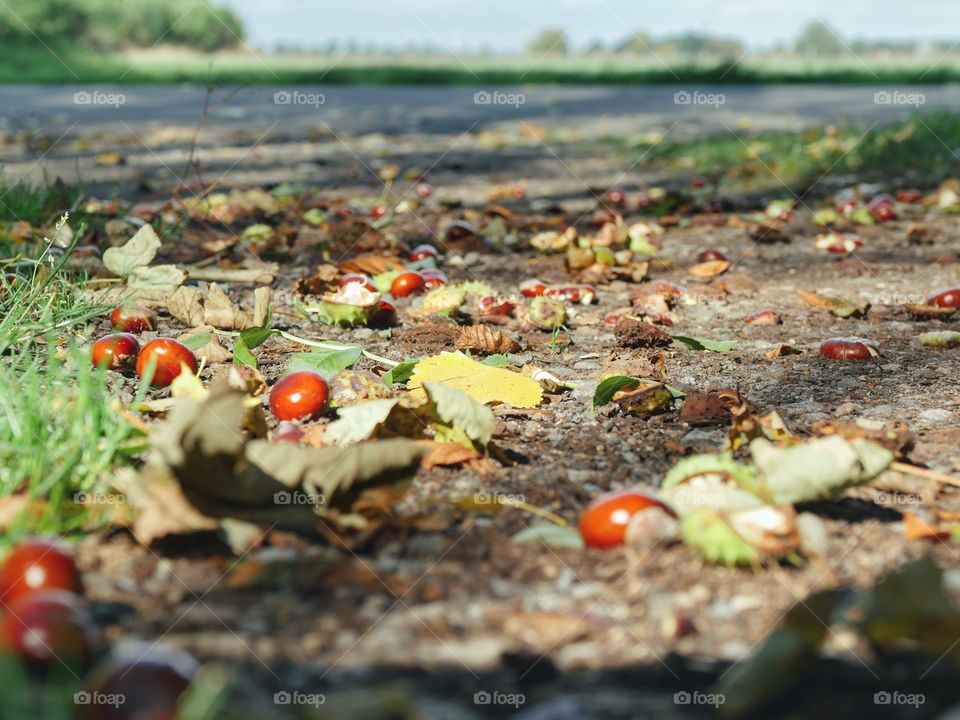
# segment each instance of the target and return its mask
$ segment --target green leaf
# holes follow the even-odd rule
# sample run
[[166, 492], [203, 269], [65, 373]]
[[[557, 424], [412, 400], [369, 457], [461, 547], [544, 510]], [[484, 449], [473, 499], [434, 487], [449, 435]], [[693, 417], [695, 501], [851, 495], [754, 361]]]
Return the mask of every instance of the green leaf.
[[418, 361], [416, 360], [402, 362], [393, 368], [383, 376], [383, 382], [389, 386], [396, 384], [405, 383], [412, 377]]
[[616, 392], [626, 389], [632, 389], [640, 385], [643, 381], [632, 377], [619, 375], [609, 377], [600, 382], [595, 391], [593, 398], [593, 409], [610, 403]]
[[179, 341], [191, 350], [195, 351], [203, 347], [209, 343], [213, 335], [212, 331], [207, 331], [181, 338]]
[[339, 349], [334, 350], [322, 349], [316, 349], [311, 352], [294, 353], [290, 356], [285, 369], [285, 373], [301, 370], [309, 370], [329, 378], [340, 371], [352, 366], [361, 355], [362, 347], [353, 345], [344, 345]]
[[269, 328], [259, 327], [252, 327], [244, 330], [240, 333], [240, 338], [248, 348], [253, 349], [264, 343], [271, 336], [280, 333], [277, 331]]
[[582, 549], [585, 545], [579, 531], [573, 527], [562, 527], [549, 522], [528, 527], [514, 535], [511, 539], [512, 544], [524, 544], [533, 542], [538, 540], [551, 547], [563, 548]]
[[271, 336], [279, 332], [268, 328], [256, 327], [252, 327], [241, 332], [234, 345], [233, 354], [233, 364], [244, 365], [256, 369], [258, 366], [258, 362], [251, 350], [262, 344]]
[[495, 417], [491, 409], [475, 401], [466, 392], [435, 382], [425, 382], [423, 386], [428, 398], [435, 403], [438, 416], [447, 424], [462, 429], [469, 438], [483, 445], [489, 444], [495, 425]]
[[705, 350], [722, 353], [731, 351], [738, 344], [733, 340], [721, 340], [717, 341], [704, 339], [700, 339], [681, 335], [675, 335], [673, 339], [695, 350]]
[[511, 363], [507, 355], [503, 354], [494, 354], [479, 362], [485, 365], [496, 367], [509, 366]]

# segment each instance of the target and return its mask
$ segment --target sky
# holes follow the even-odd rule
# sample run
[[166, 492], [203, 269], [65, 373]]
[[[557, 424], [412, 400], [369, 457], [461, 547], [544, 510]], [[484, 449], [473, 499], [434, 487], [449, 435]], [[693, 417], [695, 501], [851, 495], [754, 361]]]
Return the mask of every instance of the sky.
[[214, 0], [215, 4], [230, 6], [244, 19], [251, 46], [272, 50], [280, 42], [311, 47], [355, 37], [362, 44], [399, 47], [427, 43], [453, 51], [486, 48], [506, 52], [520, 50], [537, 31], [547, 26], [564, 28], [575, 46], [586, 46], [595, 38], [610, 44], [637, 30], [656, 37], [692, 30], [736, 38], [751, 48], [767, 48], [781, 42], [791, 42], [805, 24], [814, 19], [826, 20], [843, 38], [954, 40], [948, 30], [960, 31], [960, 3], [947, 0], [715, 0], [438, 0]]

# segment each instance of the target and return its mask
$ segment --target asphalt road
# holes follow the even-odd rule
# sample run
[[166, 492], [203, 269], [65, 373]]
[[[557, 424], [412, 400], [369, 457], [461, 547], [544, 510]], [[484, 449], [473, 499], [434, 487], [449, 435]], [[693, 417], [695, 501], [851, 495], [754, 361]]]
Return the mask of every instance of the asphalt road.
[[[338, 86], [254, 87], [218, 91], [211, 104], [210, 120], [227, 129], [274, 128], [292, 136], [327, 125], [337, 131], [353, 134], [382, 133], [451, 133], [517, 120], [560, 126], [600, 126], [606, 131], [641, 130], [678, 121], [684, 128], [709, 129], [733, 123], [760, 128], [790, 128], [848, 120], [870, 124], [895, 120], [918, 108], [956, 107], [960, 101], [960, 86], [899, 87], [799, 85], [795, 86], [700, 86], [587, 87], [575, 86], [483, 88], [459, 87], [342, 87]], [[207, 92], [203, 87], [169, 86], [74, 87], [70, 86], [0, 86], [0, 130], [38, 128], [51, 132], [128, 127], [193, 125], [202, 117]]]

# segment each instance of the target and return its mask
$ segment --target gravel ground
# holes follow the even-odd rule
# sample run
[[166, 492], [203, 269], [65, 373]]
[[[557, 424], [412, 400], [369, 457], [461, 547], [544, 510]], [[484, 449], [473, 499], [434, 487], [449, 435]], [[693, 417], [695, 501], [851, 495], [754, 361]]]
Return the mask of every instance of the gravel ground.
[[[235, 670], [241, 686], [224, 717], [531, 718], [711, 717], [715, 711], [702, 703], [713, 681], [756, 649], [792, 605], [816, 591], [841, 586], [867, 587], [906, 561], [931, 553], [960, 587], [960, 559], [953, 546], [905, 539], [901, 512], [923, 508], [960, 512], [960, 489], [898, 476], [809, 509], [822, 517], [828, 532], [828, 553], [805, 564], [733, 570], [706, 564], [687, 546], [582, 551], [510, 542], [533, 518], [510, 508], [494, 515], [462, 513], [423, 500], [491, 492], [521, 495], [529, 502], [574, 521], [587, 501], [605, 490], [636, 485], [655, 489], [670, 466], [683, 455], [722, 448], [725, 425], [690, 426], [674, 410], [645, 420], [620, 414], [612, 405], [591, 413], [592, 389], [606, 373], [648, 374], [654, 366], [664, 369], [667, 382], [688, 391], [738, 390], [760, 414], [776, 409], [792, 431], [804, 436], [823, 419], [906, 421], [917, 436], [910, 460], [945, 473], [960, 473], [960, 350], [922, 348], [914, 338], [924, 330], [955, 328], [956, 322], [911, 319], [901, 304], [920, 301], [936, 288], [960, 285], [956, 218], [930, 215], [930, 244], [909, 244], [906, 219], [863, 230], [864, 249], [846, 260], [814, 250], [811, 214], [802, 208], [787, 227], [790, 243], [759, 244], [715, 214], [698, 214], [689, 228], [668, 227], [662, 246], [676, 269], [652, 271], [652, 279], [682, 283], [696, 302], [677, 308], [677, 334], [739, 342], [730, 353], [697, 352], [680, 345], [641, 351], [620, 346], [604, 315], [627, 306], [634, 284], [617, 281], [599, 287], [599, 304], [578, 307], [562, 344], [515, 321], [503, 329], [523, 345], [519, 355], [578, 385], [531, 410], [499, 409], [495, 441], [515, 463], [423, 471], [398, 511], [401, 518], [427, 508], [423, 522], [389, 529], [353, 551], [337, 551], [277, 532], [238, 561], [215, 537], [196, 537], [144, 549], [122, 531], [89, 538], [81, 545], [80, 558], [101, 624], [111, 639], [135, 636], [168, 641]], [[506, 203], [522, 214], [536, 200], [557, 206], [570, 221], [594, 205], [585, 186], [637, 188], [662, 179], [630, 169], [621, 157], [586, 155], [579, 149], [528, 139], [492, 155], [483, 138], [469, 137], [430, 172], [438, 198], [462, 205], [447, 211], [431, 200], [421, 216], [428, 225], [482, 208], [489, 187], [524, 176], [528, 198]], [[838, 717], [866, 709], [875, 717], [934, 717], [955, 698], [956, 679], [945, 665], [878, 658], [857, 639], [833, 632], [823, 661], [801, 678], [809, 686], [782, 698], [768, 716]], [[568, 281], [561, 257], [461, 248], [443, 266], [453, 279], [480, 278], [509, 294], [524, 277]], [[402, 323], [388, 340], [365, 328], [324, 334], [397, 359], [452, 349], [450, 330], [441, 324], [418, 324], [401, 305]], [[331, 198], [374, 194], [362, 165], [393, 157], [371, 138], [327, 159], [322, 184]], [[861, 335], [879, 342], [883, 356], [875, 363], [833, 363], [818, 356], [820, 341], [836, 335]], [[839, 319], [800, 300], [798, 290], [842, 296], [872, 305], [865, 319]], [[726, 275], [702, 283], [685, 273], [701, 246], [721, 247], [735, 264]], [[315, 258], [303, 246], [285, 261], [276, 288], [281, 307], [296, 278], [308, 275]], [[873, 692], [893, 688], [921, 688], [928, 700], [921, 709], [873, 705]], [[263, 347], [262, 368], [267, 379], [279, 371], [284, 348], [276, 338]], [[776, 309], [784, 323], [772, 326], [745, 325], [744, 318], [764, 308]], [[784, 342], [801, 353], [772, 359], [764, 354]], [[280, 312], [293, 331], [319, 337], [320, 328], [303, 326]], [[275, 704], [275, 692], [301, 692], [290, 705]], [[310, 707], [309, 696], [323, 693], [325, 703]], [[230, 288], [239, 300], [249, 291]]]

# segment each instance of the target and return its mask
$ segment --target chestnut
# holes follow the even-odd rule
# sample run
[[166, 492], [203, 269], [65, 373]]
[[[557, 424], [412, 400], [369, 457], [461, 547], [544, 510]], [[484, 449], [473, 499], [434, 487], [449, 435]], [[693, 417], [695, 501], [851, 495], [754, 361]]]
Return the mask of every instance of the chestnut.
[[561, 300], [566, 302], [579, 303], [586, 305], [592, 303], [596, 298], [596, 291], [592, 286], [586, 285], [572, 285], [570, 286], [555, 286], [549, 287], [545, 290], [544, 295], [551, 298]]
[[746, 318], [744, 322], [753, 325], [774, 325], [783, 323], [781, 318], [773, 309], [764, 309]]
[[837, 254], [846, 254], [851, 253], [863, 246], [863, 242], [860, 237], [854, 234], [836, 231], [832, 231], [815, 237], [814, 248]]
[[526, 297], [537, 297], [543, 295], [547, 288], [547, 285], [541, 280], [534, 278], [522, 281], [519, 287], [520, 294]]
[[8, 605], [31, 593], [41, 590], [64, 590], [80, 594], [83, 590], [81, 579], [72, 554], [66, 546], [52, 539], [35, 538], [22, 541], [14, 546], [0, 567], [0, 602]]
[[391, 285], [390, 292], [395, 297], [405, 297], [416, 292], [422, 291], [425, 287], [425, 282], [423, 276], [417, 272], [410, 271], [402, 273], [395, 278]]
[[17, 601], [7, 605], [7, 613], [3, 621], [0, 643], [4, 651], [14, 654], [32, 671], [42, 673], [57, 666], [65, 665], [75, 672], [85, 670], [95, 655], [98, 637], [94, 624], [80, 597], [72, 592], [64, 590], [40, 590], [20, 597]]
[[350, 284], [356, 283], [361, 285], [371, 292], [378, 292], [376, 286], [370, 277], [364, 274], [358, 273], [346, 273], [338, 282], [338, 286], [342, 288]]
[[896, 216], [894, 205], [894, 197], [885, 194], [879, 195], [872, 199], [868, 206], [868, 210], [872, 218], [877, 222], [885, 222], [894, 219]]
[[446, 229], [445, 237], [448, 242], [458, 242], [477, 235], [478, 231], [473, 225], [465, 221], [453, 221]]
[[145, 345], [138, 355], [136, 364], [137, 374], [143, 379], [153, 365], [153, 374], [150, 382], [153, 387], [167, 387], [178, 377], [185, 367], [191, 373], [196, 374], [198, 367], [197, 360], [193, 353], [188, 347], [176, 340], [168, 338], [158, 338]]
[[278, 420], [291, 420], [308, 419], [321, 415], [326, 411], [329, 397], [329, 387], [324, 378], [318, 374], [310, 371], [297, 371], [283, 376], [271, 389], [269, 397], [270, 410]]
[[118, 371], [130, 369], [136, 360], [140, 347], [139, 340], [133, 335], [125, 332], [108, 334], [95, 342], [91, 350], [91, 360], [94, 366], [101, 368]]
[[418, 272], [423, 279], [425, 288], [429, 290], [447, 285], [449, 281], [445, 273], [436, 269], [425, 269]]
[[718, 249], [711, 247], [703, 248], [698, 251], [696, 258], [698, 262], [725, 261], [728, 259], [726, 255]]
[[379, 219], [383, 217], [387, 212], [385, 206], [379, 204], [373, 206], [370, 211], [370, 217], [374, 219]]
[[303, 430], [293, 422], [287, 421], [281, 421], [276, 430], [270, 435], [270, 442], [292, 442], [299, 445], [305, 434]]
[[440, 254], [434, 246], [427, 244], [421, 244], [412, 249], [409, 255], [409, 260], [412, 262], [416, 262], [430, 258], [436, 259]]
[[384, 327], [394, 325], [397, 319], [397, 312], [395, 306], [389, 302], [381, 300], [378, 308], [371, 320], [371, 324], [380, 327]]
[[513, 311], [515, 307], [515, 303], [510, 300], [495, 296], [487, 296], [479, 299], [478, 304], [478, 313], [485, 316], [509, 316]]
[[877, 343], [868, 339], [857, 337], [835, 337], [824, 341], [820, 347], [820, 355], [830, 359], [840, 361], [861, 361], [874, 359], [880, 355], [880, 349]]
[[85, 691], [103, 696], [123, 697], [123, 704], [90, 704], [79, 706], [78, 720], [129, 720], [133, 718], [164, 720], [175, 717], [183, 695], [196, 676], [199, 669], [198, 661], [184, 651], [166, 646], [140, 642], [128, 642], [118, 647], [91, 671], [85, 682]]
[[909, 204], [913, 204], [921, 202], [923, 198], [923, 194], [921, 190], [914, 188], [905, 188], [897, 191], [896, 194], [896, 198], [897, 202]]
[[949, 307], [956, 308], [960, 307], [960, 288], [952, 288], [941, 290], [929, 297], [926, 302], [927, 305], [942, 307]]
[[133, 305], [117, 306], [111, 313], [111, 324], [115, 330], [128, 333], [139, 333], [156, 329], [156, 317], [152, 310], [143, 306]]
[[673, 510], [657, 498], [637, 490], [623, 490], [606, 493], [595, 499], [586, 507], [579, 521], [579, 530], [586, 545], [595, 548], [610, 548], [624, 543], [627, 526], [633, 516], [639, 512], [655, 507], [663, 509], [672, 516], [676, 516]]
[[627, 200], [626, 194], [621, 188], [612, 188], [606, 193], [605, 200], [606, 202], [613, 205], [621, 206], [625, 204]]

